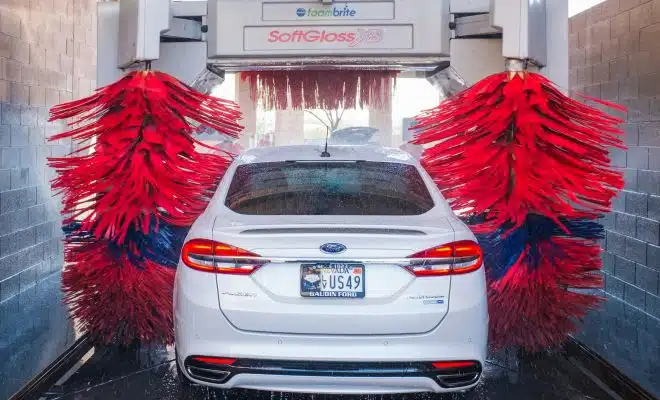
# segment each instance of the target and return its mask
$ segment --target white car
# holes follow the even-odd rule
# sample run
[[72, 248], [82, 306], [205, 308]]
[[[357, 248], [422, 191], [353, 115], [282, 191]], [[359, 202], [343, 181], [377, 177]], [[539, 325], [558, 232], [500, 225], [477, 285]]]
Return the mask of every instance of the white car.
[[174, 302], [177, 367], [182, 380], [223, 389], [240, 388], [290, 392], [345, 394], [371, 394], [462, 391], [474, 387], [479, 382], [487, 352], [488, 315], [483, 255], [473, 234], [452, 212], [431, 179], [414, 158], [401, 150], [367, 146], [331, 146], [324, 157], [322, 146], [310, 145], [248, 150], [236, 159], [229, 169], [204, 214], [194, 224], [186, 240], [176, 276]]

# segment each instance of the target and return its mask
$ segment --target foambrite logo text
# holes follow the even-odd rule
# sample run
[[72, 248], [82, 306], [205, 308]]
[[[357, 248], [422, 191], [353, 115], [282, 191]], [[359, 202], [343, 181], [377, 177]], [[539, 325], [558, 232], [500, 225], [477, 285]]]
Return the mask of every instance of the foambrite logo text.
[[350, 8], [347, 4], [343, 7], [321, 8], [297, 8], [296, 13], [297, 17], [302, 18], [306, 17], [313, 18], [346, 18], [355, 17], [357, 14], [357, 10]]

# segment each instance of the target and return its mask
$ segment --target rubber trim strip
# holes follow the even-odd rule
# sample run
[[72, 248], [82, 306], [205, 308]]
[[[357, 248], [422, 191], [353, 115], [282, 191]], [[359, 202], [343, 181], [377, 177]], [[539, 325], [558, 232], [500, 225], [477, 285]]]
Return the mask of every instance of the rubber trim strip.
[[91, 339], [88, 335], [82, 335], [74, 344], [68, 348], [57, 358], [43, 370], [29, 381], [17, 392], [8, 399], [10, 400], [32, 400], [40, 398], [42, 394], [58, 381], [69, 370], [93, 347]]
[[642, 386], [606, 360], [596, 352], [572, 337], [566, 344], [565, 348], [568, 354], [574, 357], [584, 365], [594, 376], [600, 380], [615, 393], [625, 399], [650, 400], [657, 400], [659, 399], [642, 387]]

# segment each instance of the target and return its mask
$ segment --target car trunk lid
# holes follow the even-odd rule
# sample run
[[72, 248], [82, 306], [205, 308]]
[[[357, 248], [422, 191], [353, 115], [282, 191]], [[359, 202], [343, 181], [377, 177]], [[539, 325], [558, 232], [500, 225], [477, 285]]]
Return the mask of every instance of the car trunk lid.
[[[250, 276], [216, 275], [220, 308], [225, 317], [237, 328], [245, 331], [300, 334], [410, 334], [430, 331], [441, 322], [447, 311], [451, 276], [417, 278], [404, 267], [401, 260], [421, 250], [452, 242], [455, 235], [450, 223], [445, 217], [431, 216], [382, 217], [368, 216], [341, 216], [341, 224], [332, 216], [241, 216], [230, 222], [217, 218], [212, 239], [247, 250], [271, 261], [266, 263]], [[364, 298], [337, 298], [303, 297], [303, 266], [312, 267], [345, 267], [363, 274]], [[339, 244], [346, 249], [336, 254], [325, 252], [320, 248], [325, 244]]]

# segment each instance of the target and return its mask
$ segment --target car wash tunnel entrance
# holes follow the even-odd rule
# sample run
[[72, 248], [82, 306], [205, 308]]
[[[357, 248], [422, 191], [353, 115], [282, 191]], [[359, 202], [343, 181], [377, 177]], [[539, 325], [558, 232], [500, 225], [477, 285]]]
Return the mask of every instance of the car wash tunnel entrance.
[[120, 0], [25, 0], [0, 3], [0, 399], [652, 399], [660, 397], [660, 124], [658, 120], [660, 7], [652, 0], [349, 0]]

